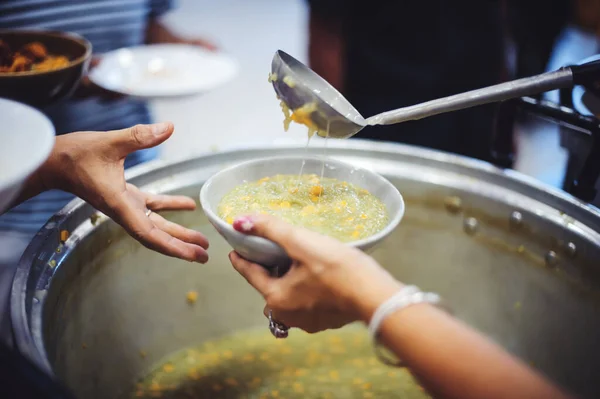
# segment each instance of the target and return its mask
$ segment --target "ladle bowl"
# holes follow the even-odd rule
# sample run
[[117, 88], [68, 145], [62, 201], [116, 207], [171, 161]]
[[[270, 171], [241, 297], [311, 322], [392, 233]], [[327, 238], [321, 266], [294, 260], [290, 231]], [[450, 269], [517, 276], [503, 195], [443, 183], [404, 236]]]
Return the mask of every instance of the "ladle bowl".
[[308, 104], [316, 104], [316, 110], [311, 116], [312, 121], [317, 127], [320, 133], [329, 131], [329, 137], [336, 138], [347, 138], [353, 136], [365, 127], [367, 123], [360, 113], [345, 99], [343, 95], [325, 80], [301, 62], [283, 51], [279, 50], [275, 53], [272, 62], [272, 84], [277, 95], [292, 111]]
[[272, 61], [271, 79], [278, 98], [287, 105], [292, 112], [305, 105], [311, 105], [310, 121], [318, 128], [320, 136], [325, 132], [329, 138], [349, 138], [367, 126], [396, 124], [402, 122], [421, 119], [440, 114], [500, 101], [537, 94], [552, 90], [571, 87], [575, 85], [590, 85], [600, 81], [600, 60], [595, 60], [584, 64], [566, 67], [553, 71], [433, 100], [426, 102], [381, 113], [365, 119], [340, 92], [308, 67], [285, 52], [278, 50], [275, 54]]

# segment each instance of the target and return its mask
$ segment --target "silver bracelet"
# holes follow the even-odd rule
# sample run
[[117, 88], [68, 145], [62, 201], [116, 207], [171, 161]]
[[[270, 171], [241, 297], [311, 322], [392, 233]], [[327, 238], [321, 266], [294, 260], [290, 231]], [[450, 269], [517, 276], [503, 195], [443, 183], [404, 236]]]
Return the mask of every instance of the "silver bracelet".
[[403, 362], [388, 351], [383, 348], [378, 339], [379, 331], [381, 325], [385, 319], [393, 313], [401, 310], [413, 305], [424, 303], [438, 305], [441, 301], [440, 295], [432, 293], [425, 293], [415, 286], [405, 286], [398, 292], [391, 297], [378, 307], [371, 319], [368, 328], [373, 341], [375, 352], [380, 361], [388, 365], [399, 367], [403, 365]]

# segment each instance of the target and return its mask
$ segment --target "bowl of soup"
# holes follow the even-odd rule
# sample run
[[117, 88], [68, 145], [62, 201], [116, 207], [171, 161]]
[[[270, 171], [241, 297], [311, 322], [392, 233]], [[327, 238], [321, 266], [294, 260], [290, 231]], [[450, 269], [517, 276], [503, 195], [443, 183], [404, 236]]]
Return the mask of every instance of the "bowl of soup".
[[223, 170], [211, 177], [203, 186], [200, 193], [200, 200], [203, 210], [211, 224], [242, 257], [270, 268], [290, 265], [290, 259], [282, 248], [270, 240], [240, 233], [233, 229], [232, 225], [235, 219], [241, 216], [264, 213], [275, 216], [291, 224], [307, 228], [367, 252], [385, 239], [399, 224], [404, 214], [405, 206], [401, 193], [384, 177], [369, 170], [329, 158], [315, 157], [282, 156], [263, 159], [258, 159], [238, 164]]

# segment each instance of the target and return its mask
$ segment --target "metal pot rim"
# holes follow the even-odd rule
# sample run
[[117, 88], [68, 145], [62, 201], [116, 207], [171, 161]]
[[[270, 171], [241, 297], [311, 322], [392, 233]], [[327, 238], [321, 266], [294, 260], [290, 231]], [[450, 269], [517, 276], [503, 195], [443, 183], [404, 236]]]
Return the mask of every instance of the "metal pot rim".
[[[513, 190], [519, 192], [515, 188], [527, 189], [544, 199], [556, 199], [562, 206], [573, 210], [569, 214], [585, 215], [595, 221], [596, 226], [600, 226], [600, 209], [585, 203], [566, 193], [513, 170], [502, 169], [485, 162], [461, 156], [413, 146], [387, 142], [375, 142], [366, 140], [354, 139], [352, 140], [328, 141], [327, 148], [333, 150], [365, 151], [384, 152], [402, 157], [424, 160], [435, 165], [452, 165], [460, 170], [478, 173], [501, 182], [510, 182], [517, 185]], [[35, 261], [43, 261], [48, 254], [40, 251], [53, 230], [60, 229], [74, 212], [88, 204], [77, 198], [68, 204], [45, 224], [28, 245], [17, 266], [13, 280], [10, 298], [10, 315], [14, 341], [18, 350], [41, 368], [52, 374], [52, 370], [44, 346], [40, 325], [30, 326], [28, 319], [27, 298], [28, 284]], [[127, 171], [126, 176], [127, 180], [135, 184], [146, 175], [161, 169], [174, 169], [201, 159], [208, 161], [215, 158], [233, 157], [237, 154], [250, 153], [267, 148], [272, 151], [303, 149], [307, 143], [294, 140], [285, 140], [276, 144], [258, 143], [229, 148], [225, 151], [214, 154], [202, 154], [171, 162], [155, 161], [138, 166]], [[323, 142], [316, 142], [315, 147], [325, 146]], [[45, 276], [47, 284], [52, 274]], [[68, 257], [68, 248], [63, 256]]]

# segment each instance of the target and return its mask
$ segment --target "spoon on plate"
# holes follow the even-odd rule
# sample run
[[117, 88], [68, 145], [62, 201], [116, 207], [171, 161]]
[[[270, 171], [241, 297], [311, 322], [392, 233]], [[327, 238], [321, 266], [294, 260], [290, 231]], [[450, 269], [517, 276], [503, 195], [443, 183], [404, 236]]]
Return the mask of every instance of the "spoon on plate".
[[[282, 50], [278, 50], [273, 57], [270, 80], [278, 96], [293, 113], [302, 108], [309, 110], [310, 121], [315, 125], [320, 133], [329, 131], [329, 138], [350, 138], [368, 125], [390, 125], [412, 120], [416, 120], [444, 113], [514, 98], [532, 95], [552, 90], [587, 84], [600, 79], [600, 60], [574, 66], [562, 68], [558, 70], [503, 83], [386, 112], [365, 119], [334, 87], [305, 65]], [[374, 84], [382, 83], [374, 80]]]

